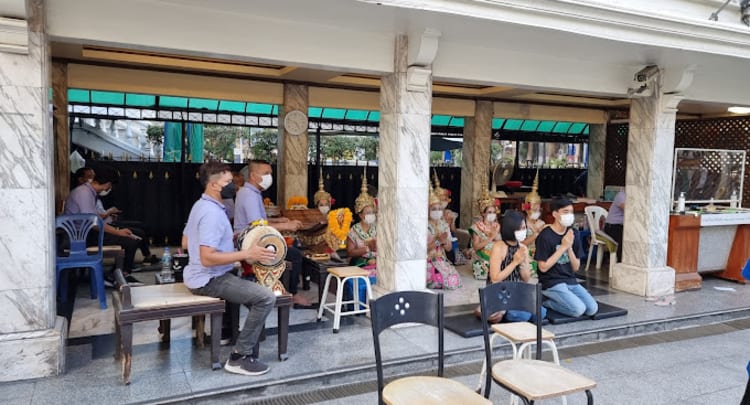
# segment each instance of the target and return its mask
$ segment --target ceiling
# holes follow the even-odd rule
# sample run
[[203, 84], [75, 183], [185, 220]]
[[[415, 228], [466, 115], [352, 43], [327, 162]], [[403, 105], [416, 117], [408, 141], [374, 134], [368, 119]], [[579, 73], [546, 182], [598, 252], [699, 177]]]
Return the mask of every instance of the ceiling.
[[[301, 82], [329, 87], [338, 87], [374, 91], [380, 87], [379, 77], [375, 75], [271, 64], [198, 56], [190, 56], [121, 48], [105, 47], [77, 43], [53, 42], [51, 48], [53, 58], [82, 63], [181, 72], [187, 72], [218, 76]], [[558, 105], [627, 111], [630, 102], [627, 98], [609, 97], [584, 93], [568, 92], [563, 93], [547, 91], [540, 89], [502, 86], [490, 83], [470, 82], [446, 82], [436, 79], [433, 83], [433, 94], [443, 96], [473, 99], [477, 98], [554, 105]], [[686, 118], [703, 118], [732, 115], [727, 113], [728, 104], [684, 101], [679, 106], [679, 114]]]

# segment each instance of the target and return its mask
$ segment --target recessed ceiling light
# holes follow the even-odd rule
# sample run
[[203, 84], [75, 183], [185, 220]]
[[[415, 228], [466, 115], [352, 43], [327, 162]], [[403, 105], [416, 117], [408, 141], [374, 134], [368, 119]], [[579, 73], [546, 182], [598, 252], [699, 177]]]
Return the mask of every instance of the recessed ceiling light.
[[750, 107], [734, 106], [732, 106], [728, 108], [728, 112], [736, 114], [750, 114]]

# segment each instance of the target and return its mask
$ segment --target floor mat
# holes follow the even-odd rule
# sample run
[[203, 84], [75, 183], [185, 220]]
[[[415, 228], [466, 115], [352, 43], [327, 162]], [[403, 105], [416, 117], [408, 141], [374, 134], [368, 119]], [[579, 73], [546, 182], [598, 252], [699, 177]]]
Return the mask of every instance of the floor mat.
[[[481, 320], [472, 313], [457, 314], [459, 315], [447, 316], [444, 319], [444, 324], [445, 328], [465, 338], [469, 338], [477, 336], [481, 336], [483, 332], [482, 327]], [[547, 319], [543, 319], [542, 325], [550, 323]]]
[[571, 317], [547, 308], [547, 319], [553, 324], [560, 324], [573, 322], [590, 319], [595, 320], [605, 319], [620, 316], [625, 316], [628, 312], [626, 309], [597, 301], [599, 308], [598, 312], [591, 316], [583, 315], [579, 317]]
[[468, 338], [477, 336], [481, 336], [483, 332], [481, 320], [472, 313], [466, 313], [444, 317], [444, 324], [445, 328], [465, 338]]

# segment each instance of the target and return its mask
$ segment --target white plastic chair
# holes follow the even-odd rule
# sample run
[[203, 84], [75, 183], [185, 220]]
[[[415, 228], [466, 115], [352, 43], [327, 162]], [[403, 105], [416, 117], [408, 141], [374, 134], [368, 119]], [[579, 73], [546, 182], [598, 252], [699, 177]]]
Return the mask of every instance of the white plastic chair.
[[[600, 230], [600, 224], [603, 219], [606, 219], [608, 212], [605, 208], [593, 205], [585, 207], [585, 213], [591, 236], [591, 241], [587, 258], [586, 269], [587, 271], [589, 268], [592, 254], [595, 246], [598, 246], [597, 250], [596, 269], [599, 270], [601, 266], [605, 249], [607, 248], [604, 242], [599, 240], [596, 235]], [[614, 259], [611, 256], [610, 260]]]

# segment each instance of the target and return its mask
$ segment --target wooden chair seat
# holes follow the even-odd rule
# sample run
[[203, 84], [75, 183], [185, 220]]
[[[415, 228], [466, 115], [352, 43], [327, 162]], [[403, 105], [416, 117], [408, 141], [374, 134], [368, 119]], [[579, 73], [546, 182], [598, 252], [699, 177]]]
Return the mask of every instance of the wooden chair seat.
[[450, 404], [465, 405], [480, 404], [485, 405], [493, 403], [459, 382], [446, 378], [431, 376], [415, 376], [402, 378], [387, 384], [383, 390], [383, 400], [387, 405], [416, 404], [427, 405]]
[[592, 389], [596, 386], [596, 382], [553, 363], [538, 360], [522, 359], [500, 361], [492, 367], [492, 375], [494, 380], [501, 385], [533, 401], [565, 395]]
[[182, 283], [141, 286], [130, 290], [131, 296], [131, 303], [134, 308], [145, 309], [152, 307], [160, 307], [165, 308], [173, 306], [183, 306], [186, 304], [199, 304], [217, 302], [221, 302], [221, 299], [212, 297], [196, 295], [192, 294], [186, 286]]
[[345, 266], [343, 267], [335, 267], [327, 269], [328, 273], [340, 278], [353, 277], [369, 277], [369, 272], [359, 267], [353, 266]]
[[[527, 322], [513, 322], [509, 323], [503, 323], [493, 324], [491, 328], [493, 332], [513, 342], [518, 343], [532, 342], [536, 340], [536, 327], [534, 324]], [[555, 334], [542, 328], [542, 340], [551, 340], [555, 338]]]

